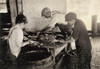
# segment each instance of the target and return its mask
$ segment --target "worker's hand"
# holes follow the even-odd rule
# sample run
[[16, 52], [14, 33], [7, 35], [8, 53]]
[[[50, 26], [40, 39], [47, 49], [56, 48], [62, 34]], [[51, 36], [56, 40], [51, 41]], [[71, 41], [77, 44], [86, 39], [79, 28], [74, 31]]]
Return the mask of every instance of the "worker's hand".
[[55, 39], [51, 42], [54, 43], [60, 41]]
[[36, 46], [40, 43], [36, 41], [34, 41], [33, 45], [34, 43], [34, 46]]
[[77, 56], [77, 54], [76, 50], [68, 50], [67, 53], [68, 55], [73, 56]]
[[29, 40], [29, 44], [33, 44], [35, 46], [39, 44], [39, 42], [35, 41]]
[[24, 40], [28, 40], [28, 38], [24, 36], [23, 39]]
[[35, 41], [29, 40], [29, 44], [33, 44], [34, 42]]
[[37, 35], [37, 36], [42, 32], [40, 32], [38, 30]]
[[60, 43], [64, 43], [66, 41], [64, 40], [59, 40]]

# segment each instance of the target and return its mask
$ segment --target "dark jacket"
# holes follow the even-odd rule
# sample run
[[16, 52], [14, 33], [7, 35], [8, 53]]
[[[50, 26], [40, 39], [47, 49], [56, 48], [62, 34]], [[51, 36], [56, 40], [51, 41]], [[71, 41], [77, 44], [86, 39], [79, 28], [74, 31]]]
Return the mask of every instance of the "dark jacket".
[[88, 34], [87, 30], [85, 25], [81, 20], [77, 19], [73, 29], [73, 34], [72, 35], [75, 40], [76, 40], [75, 44], [76, 42], [76, 47], [78, 54], [89, 55], [91, 55], [91, 44]]

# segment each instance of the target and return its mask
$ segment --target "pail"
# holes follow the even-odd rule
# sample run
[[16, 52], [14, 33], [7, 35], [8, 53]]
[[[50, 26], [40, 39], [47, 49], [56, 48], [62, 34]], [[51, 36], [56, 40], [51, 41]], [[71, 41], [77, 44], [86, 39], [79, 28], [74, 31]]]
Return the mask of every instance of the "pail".
[[69, 51], [67, 54], [67, 65], [68, 69], [79, 69], [78, 56], [76, 52], [76, 50], [71, 50], [73, 51]]
[[37, 66], [44, 67], [44, 68], [49, 66], [52, 65], [53, 61], [52, 56], [50, 51], [49, 53], [47, 49], [42, 47], [34, 46], [26, 45], [28, 46], [23, 47], [21, 51], [21, 53], [18, 60], [19, 62], [19, 64], [30, 64], [34, 66]]

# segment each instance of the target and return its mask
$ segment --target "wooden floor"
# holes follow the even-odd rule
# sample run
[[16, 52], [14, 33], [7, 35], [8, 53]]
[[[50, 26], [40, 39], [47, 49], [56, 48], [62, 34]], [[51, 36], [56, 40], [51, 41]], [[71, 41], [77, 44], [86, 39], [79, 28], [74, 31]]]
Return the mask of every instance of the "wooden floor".
[[100, 69], [100, 36], [92, 36], [94, 37], [90, 38], [91, 39], [92, 47], [92, 58], [91, 65], [92, 69]]

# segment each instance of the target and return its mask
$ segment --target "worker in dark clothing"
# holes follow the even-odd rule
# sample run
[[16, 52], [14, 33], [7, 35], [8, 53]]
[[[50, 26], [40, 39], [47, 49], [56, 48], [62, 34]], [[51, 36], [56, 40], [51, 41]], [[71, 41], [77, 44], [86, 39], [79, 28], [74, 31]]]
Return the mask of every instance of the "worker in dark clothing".
[[68, 23], [68, 24], [72, 25], [73, 29], [73, 32], [70, 39], [66, 40], [69, 42], [71, 42], [75, 41], [76, 46], [77, 54], [79, 58], [78, 57], [79, 69], [91, 69], [90, 62], [91, 64], [91, 44], [88, 34], [85, 24], [82, 22], [84, 21], [82, 21], [78, 19], [77, 20], [77, 15], [75, 13], [71, 12], [67, 14], [66, 13], [65, 19]]

